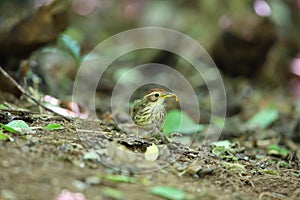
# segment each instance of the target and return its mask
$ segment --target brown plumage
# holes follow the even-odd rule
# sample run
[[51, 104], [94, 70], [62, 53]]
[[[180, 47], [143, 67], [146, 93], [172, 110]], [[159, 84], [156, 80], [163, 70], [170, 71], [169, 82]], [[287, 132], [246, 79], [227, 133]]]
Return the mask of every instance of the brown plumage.
[[149, 131], [153, 134], [159, 133], [162, 128], [166, 115], [165, 106], [166, 106], [165, 102], [166, 98], [169, 98], [174, 97], [176, 101], [178, 101], [177, 96], [174, 94], [166, 91], [162, 89], [150, 89], [142, 99], [135, 100], [132, 107], [131, 112], [131, 117], [137, 126], [138, 126]]

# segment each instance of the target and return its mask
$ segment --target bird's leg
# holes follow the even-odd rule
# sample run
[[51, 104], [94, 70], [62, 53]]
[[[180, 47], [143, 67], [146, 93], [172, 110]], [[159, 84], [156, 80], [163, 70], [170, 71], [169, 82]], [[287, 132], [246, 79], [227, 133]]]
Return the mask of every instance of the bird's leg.
[[136, 138], [139, 138], [139, 127], [137, 127]]
[[172, 139], [171, 139], [164, 134], [163, 132], [159, 131], [159, 133], [162, 139], [163, 143], [171, 143], [172, 141]]

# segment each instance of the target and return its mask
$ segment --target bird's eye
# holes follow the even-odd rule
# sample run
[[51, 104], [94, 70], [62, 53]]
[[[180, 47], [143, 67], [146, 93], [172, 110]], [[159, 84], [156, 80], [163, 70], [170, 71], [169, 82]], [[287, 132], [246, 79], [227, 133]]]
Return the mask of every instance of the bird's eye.
[[159, 97], [159, 94], [157, 93], [154, 94], [155, 97]]

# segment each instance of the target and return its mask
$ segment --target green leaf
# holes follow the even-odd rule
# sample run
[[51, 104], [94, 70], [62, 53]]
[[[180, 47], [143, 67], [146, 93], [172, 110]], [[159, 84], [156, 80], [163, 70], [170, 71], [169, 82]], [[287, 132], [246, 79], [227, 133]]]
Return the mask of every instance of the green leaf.
[[237, 171], [241, 173], [246, 173], [246, 169], [244, 165], [237, 163], [232, 163], [224, 162], [221, 164], [230, 170]]
[[6, 126], [8, 125], [1, 124], [1, 125], [4, 129], [5, 130], [12, 133], [17, 133], [18, 131], [13, 128]]
[[273, 145], [268, 146], [268, 154], [271, 155], [278, 155], [282, 157], [287, 157], [290, 153], [290, 151], [288, 149], [284, 148], [281, 147], [276, 144], [271, 144]]
[[14, 129], [19, 128], [30, 128], [29, 126], [25, 121], [21, 120], [14, 120], [5, 125], [7, 126]]
[[275, 121], [279, 118], [279, 113], [277, 109], [273, 107], [269, 107], [269, 108], [264, 109], [260, 111], [257, 113], [246, 122], [246, 125], [250, 127], [258, 127], [264, 129], [268, 127]]
[[4, 133], [0, 131], [0, 141], [3, 140], [1, 141], [9, 140], [10, 142], [14, 142], [14, 139], [10, 136], [9, 135]]
[[186, 134], [190, 134], [201, 131], [203, 130], [203, 126], [196, 123], [185, 113], [180, 111], [181, 110], [172, 110], [167, 113], [167, 114], [163, 129], [163, 132], [167, 134], [173, 133], [176, 132]]
[[151, 189], [151, 193], [155, 194], [156, 195], [167, 199], [174, 200], [182, 200], [187, 199], [187, 196], [185, 192], [176, 188], [165, 186], [158, 186]]
[[8, 107], [3, 104], [0, 104], [0, 108], [3, 109], [8, 109]]
[[78, 61], [80, 60], [80, 47], [78, 43], [70, 37], [68, 35], [62, 34], [59, 39], [59, 41], [64, 48]]
[[3, 126], [7, 131], [11, 130], [10, 131], [18, 132], [22, 134], [24, 134], [32, 132], [32, 130], [26, 122], [22, 120], [14, 120], [5, 125]]
[[271, 16], [272, 21], [274, 21], [277, 26], [280, 27], [280, 26], [284, 27], [288, 27], [292, 25], [292, 17], [289, 6], [288, 5], [290, 4], [287, 4], [283, 1], [271, 1], [269, 2], [268, 2], [270, 6], [272, 11]]
[[130, 183], [134, 183], [138, 180], [136, 179], [128, 176], [120, 175], [106, 175], [105, 178], [112, 181], [117, 182], [123, 182]]
[[110, 197], [114, 199], [123, 199], [124, 195], [123, 192], [120, 191], [116, 189], [108, 187], [104, 187], [102, 190], [102, 193], [106, 196]]
[[[225, 139], [224, 141], [216, 142], [215, 143], [216, 146], [212, 149], [212, 153], [217, 156], [223, 159], [230, 159], [235, 161], [239, 159], [231, 152], [231, 148], [230, 147], [231, 143], [228, 141], [229, 143], [229, 145]], [[229, 147], [226, 147], [227, 146]]]
[[282, 160], [278, 162], [277, 165], [277, 166], [287, 168], [291, 168], [292, 166], [288, 163], [284, 161], [283, 162]]
[[264, 169], [266, 170], [258, 170], [262, 173], [276, 176], [280, 176], [279, 175], [276, 171], [272, 170]]
[[223, 140], [219, 141], [213, 142], [213, 145], [218, 146], [222, 146], [228, 149], [229, 149], [232, 143], [228, 140]]
[[59, 124], [53, 123], [54, 124], [49, 124], [45, 127], [43, 128], [46, 130], [60, 130], [64, 128], [63, 126]]

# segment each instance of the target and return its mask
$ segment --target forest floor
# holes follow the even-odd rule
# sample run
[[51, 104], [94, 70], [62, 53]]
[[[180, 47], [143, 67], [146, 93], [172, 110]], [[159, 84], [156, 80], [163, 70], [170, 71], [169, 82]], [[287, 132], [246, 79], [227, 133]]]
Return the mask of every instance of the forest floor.
[[[230, 150], [226, 149], [218, 155], [215, 146], [211, 144], [195, 144], [189, 147], [174, 141], [165, 144], [157, 139], [155, 143], [159, 150], [159, 158], [154, 161], [148, 161], [144, 159], [145, 150], [152, 145], [152, 141], [130, 137], [120, 131], [111, 123], [99, 120], [84, 120], [78, 119], [69, 121], [50, 113], [46, 114], [38, 113], [36, 107], [25, 111], [1, 111], [0, 121], [3, 125], [10, 119], [23, 120], [34, 130], [26, 134], [6, 133], [12, 137], [14, 141], [0, 141], [0, 199], [78, 199], [217, 199], [300, 199], [300, 174], [298, 149], [287, 156], [272, 155], [263, 144], [246, 139], [231, 143]], [[28, 101], [24, 101], [2, 94], [1, 104], [5, 101], [20, 108], [28, 107]], [[62, 124], [63, 129], [57, 130], [46, 130], [42, 127], [52, 123]]]

